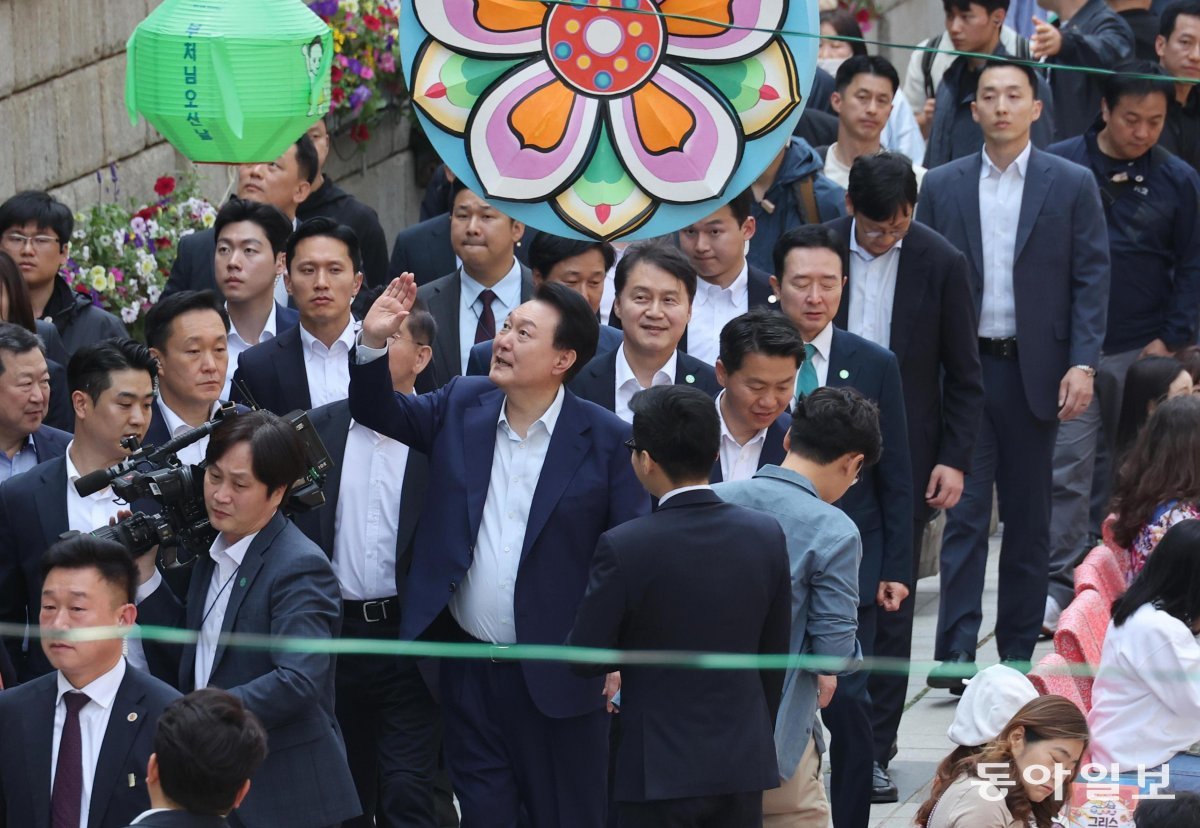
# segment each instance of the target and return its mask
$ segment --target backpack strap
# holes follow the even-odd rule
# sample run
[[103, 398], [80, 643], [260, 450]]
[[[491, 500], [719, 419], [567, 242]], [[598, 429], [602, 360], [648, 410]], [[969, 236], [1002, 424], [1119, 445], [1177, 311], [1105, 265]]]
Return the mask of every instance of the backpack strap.
[[935, 97], [936, 93], [936, 89], [932, 80], [932, 70], [934, 61], [938, 53], [935, 51], [930, 51], [940, 48], [942, 37], [942, 33], [928, 40], [926, 45], [929, 49], [923, 52], [921, 59], [921, 66], [926, 99]]
[[818, 204], [816, 199], [814, 183], [815, 173], [793, 182], [792, 187], [798, 213], [802, 224], [816, 224], [822, 221]]

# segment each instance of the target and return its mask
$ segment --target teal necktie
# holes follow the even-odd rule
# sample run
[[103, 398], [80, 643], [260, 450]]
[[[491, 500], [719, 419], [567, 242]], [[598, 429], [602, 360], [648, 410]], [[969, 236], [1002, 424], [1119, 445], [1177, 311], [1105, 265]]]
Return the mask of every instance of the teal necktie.
[[804, 346], [805, 352], [805, 359], [799, 371], [798, 386], [798, 396], [806, 396], [816, 389], [819, 385], [815, 365], [813, 360], [817, 352], [815, 346], [807, 342]]

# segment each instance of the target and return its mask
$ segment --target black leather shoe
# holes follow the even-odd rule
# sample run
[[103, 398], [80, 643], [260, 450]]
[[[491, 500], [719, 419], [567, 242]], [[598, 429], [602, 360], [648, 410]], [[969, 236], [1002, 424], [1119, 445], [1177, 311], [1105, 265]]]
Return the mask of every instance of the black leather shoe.
[[961, 695], [964, 689], [963, 679], [972, 678], [978, 671], [975, 665], [973, 656], [960, 653], [952, 653], [949, 659], [943, 661], [936, 667], [932, 669], [927, 677], [927, 685], [932, 688], [939, 689], [946, 689], [955, 695]]
[[872, 790], [871, 803], [876, 804], [898, 802], [898, 789], [885, 767], [876, 762], [873, 766]]

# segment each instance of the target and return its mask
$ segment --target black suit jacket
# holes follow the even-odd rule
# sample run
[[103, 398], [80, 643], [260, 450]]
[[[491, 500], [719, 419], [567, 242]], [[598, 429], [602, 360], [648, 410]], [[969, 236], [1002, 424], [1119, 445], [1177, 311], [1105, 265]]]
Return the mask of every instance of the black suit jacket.
[[52, 459], [60, 457], [65, 453], [67, 446], [72, 439], [72, 434], [44, 424], [32, 435], [39, 465]]
[[862, 536], [863, 555], [859, 570], [859, 605], [873, 604], [880, 581], [892, 581], [912, 585], [913, 501], [911, 462], [908, 448], [904, 398], [897, 359], [892, 352], [856, 335], [834, 328], [826, 385], [832, 387], [853, 387], [879, 406], [883, 449], [879, 464], [864, 470], [861, 479], [836, 504], [853, 519]]
[[417, 283], [420, 287], [458, 269], [450, 238], [450, 214], [446, 212], [402, 230], [396, 235], [388, 269], [389, 277], [394, 278], [405, 272], [413, 273]]
[[250, 401], [243, 398], [239, 385], [244, 383], [257, 405], [278, 415], [283, 415], [295, 410], [307, 410], [312, 407], [305, 365], [300, 326], [296, 325], [268, 340], [246, 350], [239, 357], [230, 396], [237, 402], [249, 405]]
[[[757, 468], [761, 468], [766, 465], [780, 465], [785, 458], [787, 453], [782, 442], [790, 429], [791, 421], [790, 414], [784, 412], [768, 428], [758, 462]], [[723, 475], [719, 456], [714, 464], [710, 479], [711, 483], [723, 482]]]
[[[452, 267], [452, 271], [418, 289], [418, 299], [434, 317], [437, 323], [437, 332], [433, 347], [433, 357], [430, 365], [421, 375], [427, 381], [418, 384], [418, 391], [441, 387], [454, 377], [462, 374], [459, 315], [461, 295], [461, 284], [460, 271]], [[532, 274], [526, 266], [521, 265], [521, 302], [530, 301], [533, 293]], [[501, 320], [497, 319], [497, 328]]]
[[178, 810], [170, 810], [149, 815], [135, 825], [126, 826], [126, 828], [229, 828], [229, 824], [223, 817], [198, 815]]
[[[568, 387], [579, 397], [601, 406], [610, 411], [615, 411], [616, 373], [616, 358], [619, 348], [608, 353], [594, 357], [571, 382]], [[715, 398], [721, 389], [712, 367], [681, 351], [677, 351], [675, 371], [675, 385], [692, 385]]]
[[[791, 614], [790, 566], [784, 533], [771, 516], [723, 502], [711, 489], [677, 493], [651, 515], [631, 520], [604, 533], [598, 542], [586, 592], [567, 642], [574, 646], [636, 650], [689, 650], [767, 654], [788, 652]], [[783, 684], [783, 671], [720, 671], [699, 676], [692, 670], [655, 666], [622, 666], [621, 739], [617, 751], [613, 796], [618, 801], [634, 802], [725, 794], [777, 787], [779, 780], [773, 731]], [[586, 665], [583, 672], [603, 672], [605, 665]]]
[[[913, 480], [915, 516], [923, 520], [932, 512], [924, 501], [924, 492], [934, 465], [942, 464], [968, 473], [983, 410], [983, 385], [978, 350], [978, 319], [968, 279], [967, 258], [936, 232], [914, 221], [900, 249], [891, 320], [890, 348], [898, 360], [903, 388]], [[853, 291], [848, 284], [834, 322], [839, 328], [846, 329]], [[853, 218], [845, 217], [826, 223], [843, 238], [849, 239]]]
[[[182, 628], [186, 622], [182, 602], [165, 579], [157, 589], [137, 605], [137, 625], [176, 628]], [[161, 681], [174, 687], [178, 682], [182, 645], [143, 637], [141, 644], [150, 674]]]
[[212, 228], [195, 232], [179, 240], [174, 261], [166, 284], [163, 290], [163, 296], [186, 290], [213, 290], [219, 294], [215, 280], [215, 256], [216, 244], [215, 233]]
[[[88, 828], [123, 828], [150, 806], [145, 776], [158, 718], [166, 706], [180, 695], [173, 688], [127, 665], [113, 704], [98, 759], [91, 794]], [[50, 777], [57, 685], [56, 671], [0, 694], [0, 744], [21, 747], [0, 752], [0, 828], [50, 828]]]
[[[295, 515], [292, 521], [332, 560], [334, 549], [336, 515], [342, 477], [344, 456], [351, 418], [348, 400], [342, 400], [310, 411], [310, 422], [320, 437], [333, 461], [333, 467], [327, 476], [324, 488], [326, 500], [324, 505], [313, 511]], [[396, 540], [396, 595], [403, 596], [411, 559], [411, 546], [417, 522], [424, 507], [429, 475], [427, 456], [417, 451], [410, 450], [403, 478], [399, 519]]]

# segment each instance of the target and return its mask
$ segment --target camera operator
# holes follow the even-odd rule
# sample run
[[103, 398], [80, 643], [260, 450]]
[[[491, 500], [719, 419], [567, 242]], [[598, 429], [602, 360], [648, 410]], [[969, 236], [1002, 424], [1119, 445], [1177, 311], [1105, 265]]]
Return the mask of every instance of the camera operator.
[[[219, 406], [227, 369], [229, 320], [225, 309], [212, 291], [183, 291], [162, 298], [147, 314], [145, 328], [146, 342], [158, 363], [159, 395], [144, 442], [159, 446], [211, 419]], [[199, 464], [203, 458], [208, 441], [207, 436], [177, 452], [178, 459], [185, 464]]]
[[334, 657], [329, 654], [237, 647], [217, 641], [222, 632], [333, 640], [341, 630], [341, 591], [327, 556], [279, 511], [293, 483], [306, 472], [306, 458], [295, 430], [282, 419], [264, 410], [227, 417], [213, 431], [206, 452], [204, 500], [212, 525], [219, 533], [208, 554], [197, 559], [187, 600], [187, 628], [199, 632], [198, 641], [185, 646], [179, 677], [183, 691], [210, 686], [228, 690], [259, 718], [268, 732], [269, 754], [241, 806], [228, 817], [231, 825], [247, 828], [286, 825], [290, 828], [325, 828], [358, 815], [361, 811], [334, 713]]
[[[74, 484], [80, 477], [115, 464], [129, 454], [120, 441], [126, 436], [144, 437], [154, 404], [155, 361], [147, 347], [128, 339], [110, 339], [80, 348], [69, 361], [68, 380], [77, 429], [63, 456], [48, 461], [0, 485], [0, 622], [19, 623], [37, 620], [40, 604], [42, 555], [67, 530], [87, 532], [106, 525], [128, 506], [117, 501], [111, 487], [81, 498]], [[50, 672], [51, 667], [36, 640], [23, 653], [20, 639], [5, 640], [22, 681]], [[136, 599], [139, 604], [158, 589], [166, 589], [150, 555], [145, 555], [137, 561], [139, 573]], [[130, 639], [130, 662], [145, 668], [136, 639]]]

